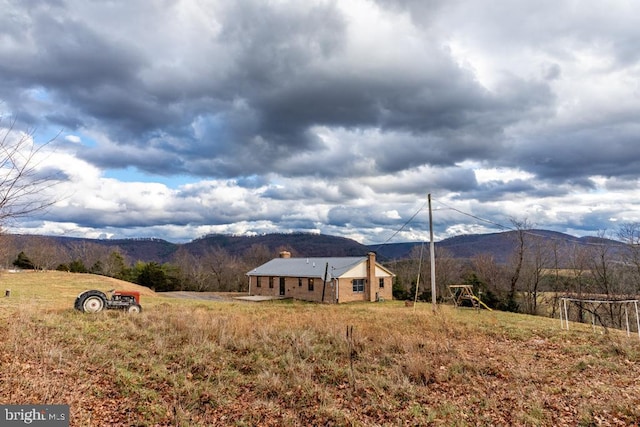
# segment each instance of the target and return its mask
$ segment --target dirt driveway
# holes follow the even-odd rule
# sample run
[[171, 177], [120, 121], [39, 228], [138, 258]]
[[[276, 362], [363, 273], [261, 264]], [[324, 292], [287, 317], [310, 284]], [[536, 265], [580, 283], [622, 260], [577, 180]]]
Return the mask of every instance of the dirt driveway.
[[205, 292], [183, 291], [175, 291], [171, 292], [167, 292], [157, 293], [160, 295], [174, 298], [187, 299], [210, 300], [214, 301], [233, 302], [237, 302], [239, 298], [248, 296], [248, 293], [232, 292]]

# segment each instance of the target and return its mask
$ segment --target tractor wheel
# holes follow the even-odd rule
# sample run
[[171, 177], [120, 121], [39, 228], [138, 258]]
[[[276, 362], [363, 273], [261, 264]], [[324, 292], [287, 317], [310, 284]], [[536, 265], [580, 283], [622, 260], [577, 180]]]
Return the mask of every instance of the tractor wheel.
[[102, 292], [93, 290], [85, 292], [79, 297], [78, 305], [83, 312], [94, 313], [99, 312], [103, 310], [106, 304], [106, 296]]
[[140, 305], [136, 304], [133, 304], [127, 307], [127, 312], [130, 313], [139, 313], [142, 311], [142, 307]]

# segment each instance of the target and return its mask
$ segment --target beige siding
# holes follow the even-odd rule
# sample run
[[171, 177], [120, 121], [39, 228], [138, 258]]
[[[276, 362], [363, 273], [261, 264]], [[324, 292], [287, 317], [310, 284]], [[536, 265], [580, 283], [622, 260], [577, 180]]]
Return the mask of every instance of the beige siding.
[[367, 263], [364, 262], [360, 263], [341, 275], [341, 278], [345, 279], [350, 278], [348, 279], [355, 278], [362, 278], [366, 277], [367, 272], [366, 269], [366, 264]]
[[385, 276], [383, 277], [378, 277], [378, 280], [382, 279], [384, 282], [384, 288], [380, 288], [378, 283], [376, 283], [377, 290], [379, 297], [385, 300], [389, 301], [393, 299], [392, 289], [393, 283], [393, 276]]
[[353, 278], [339, 278], [339, 302], [342, 303], [347, 302], [362, 301], [366, 301], [366, 292], [353, 293], [353, 286], [352, 282]]
[[[353, 292], [353, 286], [352, 282], [353, 278], [341, 278], [339, 288], [339, 302], [368, 301], [367, 296], [367, 287], [371, 285], [365, 281], [365, 292]], [[381, 298], [388, 301], [392, 300], [392, 276], [388, 276], [384, 277], [375, 277], [371, 294], [374, 301], [376, 294]], [[379, 283], [380, 278], [384, 280], [384, 288], [380, 288]]]
[[[303, 300], [320, 302], [322, 300], [323, 280], [319, 278], [313, 278], [313, 290], [309, 290], [309, 282], [310, 278], [301, 278], [301, 280], [296, 277], [286, 277], [285, 296]], [[325, 301], [329, 300], [325, 292]]]
[[[308, 286], [308, 278], [302, 278], [302, 286], [299, 286], [299, 282], [297, 277], [285, 277], [285, 297], [318, 302], [322, 301], [322, 295], [323, 281], [319, 278], [314, 278], [314, 287], [313, 291], [309, 291]], [[339, 284], [338, 294], [340, 303], [359, 301], [367, 301], [367, 287], [371, 285], [365, 281], [365, 292], [353, 292], [352, 276], [327, 282], [324, 301], [327, 302], [336, 302], [334, 286], [336, 280]], [[273, 277], [273, 288], [269, 288], [269, 278], [264, 275], [261, 279], [261, 287], [257, 287], [257, 277], [251, 275], [250, 280], [251, 294], [265, 296], [280, 296], [280, 277]], [[392, 300], [392, 276], [377, 276], [373, 282], [371, 294], [375, 300], [375, 295], [385, 300]], [[384, 280], [384, 288], [380, 288], [380, 279]]]

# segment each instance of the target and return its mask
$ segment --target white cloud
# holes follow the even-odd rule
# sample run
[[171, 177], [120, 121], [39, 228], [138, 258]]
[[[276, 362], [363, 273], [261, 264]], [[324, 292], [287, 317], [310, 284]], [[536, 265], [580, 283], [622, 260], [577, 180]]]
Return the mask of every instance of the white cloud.
[[516, 169], [504, 168], [484, 168], [480, 167], [473, 170], [476, 178], [479, 184], [483, 184], [494, 181], [507, 182], [518, 180], [525, 180], [534, 179], [536, 175]]
[[[463, 1], [419, 3], [388, 0], [340, 2], [198, 2], [185, 0], [159, 6], [142, 0], [116, 4], [81, 2], [34, 4], [10, 3], [0, 24], [5, 30], [5, 43], [0, 45], [0, 108], [4, 117], [14, 114], [19, 130], [37, 128], [55, 135], [62, 128], [64, 137], [42, 152], [41, 172], [57, 171], [60, 183], [51, 189], [59, 200], [46, 214], [27, 223], [33, 232], [114, 237], [162, 237], [180, 241], [211, 233], [244, 234], [304, 230], [349, 236], [370, 244], [382, 242], [418, 210], [428, 193], [455, 210], [440, 206], [436, 221], [438, 237], [497, 229], [477, 217], [508, 225], [509, 218], [526, 217], [541, 227], [584, 234], [627, 221], [640, 220], [638, 199], [640, 84], [640, 19], [631, 3], [620, 0], [576, 4], [570, 1], [484, 2]], [[426, 219], [420, 214], [410, 229], [398, 234], [401, 239], [424, 240]]]
[[75, 144], [80, 144], [82, 140], [81, 139], [79, 136], [75, 135], [67, 135], [63, 138], [67, 141], [71, 142]]

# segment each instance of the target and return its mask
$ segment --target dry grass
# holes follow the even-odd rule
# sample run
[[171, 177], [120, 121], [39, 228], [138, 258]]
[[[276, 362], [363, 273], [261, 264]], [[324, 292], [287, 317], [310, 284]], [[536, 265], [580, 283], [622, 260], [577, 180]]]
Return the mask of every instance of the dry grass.
[[[629, 425], [640, 420], [640, 339], [619, 334], [601, 335], [577, 324], [570, 332], [561, 330], [558, 320], [493, 312], [443, 308], [432, 314], [430, 305], [418, 305], [415, 310], [394, 302], [332, 306], [297, 302], [237, 303], [170, 299], [148, 292], [143, 298], [144, 313], [134, 316], [112, 311], [88, 316], [71, 310], [77, 292], [91, 287], [105, 290], [113, 286], [104, 278], [35, 272], [30, 280], [4, 275], [0, 280], [12, 290], [12, 297], [0, 300], [1, 403], [68, 403], [71, 407], [72, 425], [209, 425], [264, 426], [351, 425]], [[346, 327], [353, 327], [352, 342], [347, 341]], [[47, 279], [44, 283], [35, 277], [39, 274]]]
[[82, 274], [54, 271], [32, 271], [10, 272], [2, 271], [0, 275], [0, 287], [4, 296], [6, 290], [11, 290], [11, 297], [2, 301], [1, 307], [21, 305], [26, 302], [31, 303], [35, 302], [45, 304], [48, 309], [73, 307], [73, 300], [82, 290], [97, 289], [104, 291], [115, 288], [122, 290], [133, 290], [140, 291], [143, 297], [152, 297], [156, 294], [148, 288], [108, 277], [89, 274]]

